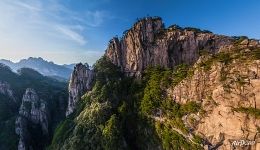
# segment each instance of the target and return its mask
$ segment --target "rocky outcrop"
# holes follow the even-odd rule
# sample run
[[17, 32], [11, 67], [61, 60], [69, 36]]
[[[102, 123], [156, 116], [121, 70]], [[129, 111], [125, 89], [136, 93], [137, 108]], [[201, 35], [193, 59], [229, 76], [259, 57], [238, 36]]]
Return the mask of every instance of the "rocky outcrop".
[[[260, 74], [259, 69], [260, 61], [250, 59], [250, 57], [246, 59], [237, 58], [233, 60], [228, 65], [218, 62], [214, 62], [208, 71], [201, 67], [201, 64], [212, 58], [201, 57], [198, 62], [194, 66], [194, 75], [185, 79], [178, 85], [168, 89], [168, 94], [171, 99], [179, 103], [184, 104], [190, 101], [195, 101], [202, 104], [203, 113], [193, 114], [193, 116], [189, 116], [187, 120], [194, 120], [196, 121], [185, 123], [190, 130], [204, 138], [208, 142], [208, 146], [204, 149], [214, 149], [215, 146], [219, 150], [241, 149], [256, 150], [259, 145], [260, 139], [260, 135], [259, 131], [260, 125], [260, 118], [249, 112], [243, 111], [238, 111], [242, 108], [251, 108], [252, 113], [260, 109], [260, 96], [259, 92], [260, 86]], [[241, 140], [254, 142], [253, 144], [245, 146], [236, 145], [232, 142]], [[237, 55], [231, 53], [231, 57]]]
[[22, 101], [22, 103], [19, 110], [19, 115], [17, 119], [16, 120], [16, 128], [15, 130], [17, 135], [19, 135], [19, 140], [18, 149], [21, 150], [27, 149], [32, 147], [30, 144], [31, 140], [32, 141], [31, 137], [33, 136], [28, 129], [29, 127], [31, 128], [34, 126], [40, 126], [39, 133], [43, 134], [43, 136], [47, 136], [49, 134], [48, 129], [48, 112], [45, 101], [41, 100], [38, 96], [34, 89], [28, 88], [23, 96]]
[[[199, 135], [204, 139], [205, 149], [217, 149], [221, 150], [238, 149], [247, 149], [254, 150], [260, 148], [260, 136], [259, 132], [260, 126], [260, 119], [254, 113], [259, 115], [260, 105], [260, 98], [259, 91], [260, 87], [259, 56], [260, 41], [254, 40], [243, 37], [231, 37], [214, 34], [210, 32], [192, 28], [181, 28], [175, 25], [166, 29], [163, 24], [160, 18], [147, 17], [139, 21], [129, 30], [125, 32], [124, 36], [120, 39], [116, 37], [110, 41], [105, 54], [113, 63], [121, 68], [123, 72], [130, 76], [140, 76], [144, 70], [149, 66], [160, 66], [170, 68], [183, 63], [192, 66], [194, 73], [177, 85], [166, 90], [169, 98], [177, 103], [184, 104], [190, 101], [196, 101], [202, 105], [203, 111], [196, 114], [187, 115], [183, 119], [185, 126], [190, 129], [191, 134]], [[233, 59], [225, 60], [230, 58], [224, 56], [216, 63], [211, 56], [220, 52], [230, 53]], [[243, 147], [233, 144], [234, 141], [242, 141], [240, 140], [256, 142], [252, 145]], [[231, 61], [228, 65], [224, 61]], [[205, 51], [207, 56], [203, 55]], [[207, 61], [209, 59], [213, 60]]]
[[116, 37], [112, 39], [109, 43], [108, 47], [105, 54], [113, 63], [120, 67], [126, 73], [130, 75], [135, 75], [139, 76], [146, 67], [150, 66], [154, 66], [159, 65], [165, 67], [172, 67], [181, 63], [191, 64], [195, 63], [199, 56], [199, 51], [205, 49], [215, 54], [220, 48], [230, 44], [234, 39], [226, 36], [216, 35], [210, 32], [192, 28], [181, 28], [177, 26], [172, 26], [166, 29], [160, 17], [147, 17], [135, 23], [133, 27], [129, 30], [125, 32], [124, 36], [120, 40]]
[[77, 101], [80, 100], [81, 96], [91, 89], [91, 85], [94, 77], [94, 73], [93, 70], [91, 70], [88, 64], [82, 65], [84, 64], [80, 63], [76, 65], [70, 79], [69, 86], [68, 91], [69, 89], [69, 96], [68, 105], [66, 113], [66, 117], [67, 116], [73, 112], [75, 108]]
[[15, 99], [14, 93], [10, 86], [7, 82], [4, 82], [0, 81], [0, 93], [4, 95], [6, 95], [10, 98], [15, 102], [16, 102], [16, 97]]

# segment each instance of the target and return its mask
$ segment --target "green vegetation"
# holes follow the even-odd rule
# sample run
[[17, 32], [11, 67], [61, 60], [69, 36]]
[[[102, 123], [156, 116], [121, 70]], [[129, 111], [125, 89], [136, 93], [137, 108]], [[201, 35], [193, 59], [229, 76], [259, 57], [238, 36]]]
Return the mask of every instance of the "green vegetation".
[[199, 136], [195, 135], [193, 138], [193, 140], [195, 143], [202, 144], [203, 143], [203, 139]]
[[[82, 100], [78, 102], [77, 106], [79, 107], [79, 110], [74, 113], [70, 116], [70, 122], [66, 121], [60, 124], [55, 133], [53, 139], [52, 144], [49, 149], [104, 149], [124, 149], [123, 138], [123, 133], [121, 129], [120, 124], [122, 124], [122, 119], [118, 117], [119, 113], [123, 115], [124, 108], [120, 109], [120, 112], [117, 111], [121, 101], [119, 100], [123, 99], [125, 93], [124, 88], [125, 88], [123, 76], [119, 68], [115, 66], [104, 57], [103, 56], [94, 66], [94, 70], [96, 73], [95, 83], [91, 94], [85, 95]], [[126, 103], [121, 107], [125, 107]], [[66, 131], [65, 134], [62, 132]]]
[[115, 148], [122, 149], [123, 147], [123, 142], [119, 143], [118, 141], [122, 140], [122, 137], [119, 123], [120, 123], [118, 119], [115, 114], [110, 117], [110, 118], [106, 123], [104, 128], [102, 132], [102, 136], [104, 137], [103, 141], [104, 149], [107, 150], [113, 149]]
[[228, 78], [228, 72], [226, 68], [222, 67], [220, 71], [220, 80], [221, 82], [225, 82]]
[[213, 63], [213, 59], [207, 59], [206, 61], [202, 61], [199, 65], [199, 67], [203, 68], [206, 72], [207, 71], [211, 70], [211, 67]]
[[9, 119], [10, 118], [15, 115], [16, 104], [15, 103], [12, 99], [4, 95], [0, 94], [0, 124], [3, 121], [5, 121]]
[[170, 29], [177, 29], [182, 30], [183, 28], [176, 24], [174, 24], [168, 27]]
[[59, 143], [57, 142], [62, 141], [66, 139], [69, 135], [69, 134], [73, 128], [75, 124], [73, 121], [74, 120], [66, 119], [61, 123], [59, 124], [55, 130], [55, 135], [54, 133], [52, 142], [55, 143]]
[[245, 113], [253, 116], [257, 118], [260, 118], [260, 109], [255, 108], [251, 107], [240, 107], [238, 108], [233, 108], [233, 112], [234, 111]]
[[213, 56], [214, 59], [224, 64], [225, 65], [226, 65], [232, 62], [232, 58], [229, 53], [221, 52], [218, 53]]
[[259, 48], [252, 50], [253, 59], [258, 60], [260, 59], [260, 48]]
[[[86, 93], [78, 103], [76, 111], [71, 115], [56, 128], [52, 144], [48, 149], [104, 149], [108, 150], [127, 149], [152, 149], [156, 147], [159, 149], [186, 149], [184, 150], [202, 149], [201, 144], [203, 143], [203, 139], [197, 135], [190, 136], [189, 124], [198, 121], [194, 118], [190, 118], [192, 113], [205, 113], [200, 103], [195, 100], [189, 100], [184, 104], [179, 104], [173, 99], [169, 99], [166, 90], [170, 87], [174, 87], [178, 85], [185, 79], [193, 75], [195, 68], [191, 68], [185, 64], [181, 64], [171, 69], [159, 67], [159, 66], [147, 68], [141, 79], [136, 79], [123, 75], [119, 68], [112, 64], [106, 57], [102, 57], [94, 66], [94, 70], [96, 74], [93, 88], [91, 92]], [[205, 71], [209, 71], [214, 63], [220, 63], [222, 68], [220, 80], [224, 82], [229, 78], [229, 66], [232, 66], [232, 61], [240, 58], [251, 59], [260, 59], [260, 49], [251, 49], [247, 52], [240, 50], [234, 50], [212, 54], [207, 50], [200, 50], [199, 55], [206, 59], [199, 64]], [[258, 117], [260, 113], [258, 109], [250, 108], [235, 108], [234, 111], [240, 111]], [[236, 80], [237, 85], [243, 86], [246, 82], [243, 77], [238, 77]], [[193, 28], [184, 28], [195, 33], [205, 32], [210, 33], [209, 31], [203, 31]], [[159, 38], [165, 34], [166, 28], [157, 32], [155, 37]], [[236, 42], [241, 42], [247, 37], [239, 37]], [[175, 25], [168, 29], [183, 29]], [[227, 89], [230, 85], [225, 82], [224, 89]]]
[[230, 64], [234, 58], [232, 57], [230, 53], [224, 52], [220, 52], [216, 54], [212, 54], [210, 55], [206, 50], [202, 50], [198, 53], [200, 53], [200, 55], [207, 56], [208, 58], [202, 61], [202, 62], [197, 65], [205, 70], [203, 71], [207, 71], [211, 70], [211, 66], [212, 66], [214, 62], [219, 62], [225, 65], [226, 66]]
[[207, 56], [211, 53], [206, 49], [202, 49], [200, 50], [199, 51], [199, 55], [202, 56]]
[[249, 38], [246, 36], [234, 36], [233, 38], [235, 39], [234, 44], [237, 45], [239, 44], [244, 40]]
[[18, 141], [18, 137], [15, 132], [15, 121], [16, 117], [12, 117], [10, 118], [6, 121], [0, 121], [0, 149], [3, 150], [12, 150], [17, 149]]
[[165, 69], [160, 67], [148, 68], [145, 73], [146, 86], [144, 90], [144, 96], [141, 102], [141, 111], [145, 114], [150, 114], [153, 112], [162, 105], [163, 100], [166, 99], [165, 91], [164, 90], [171, 85], [175, 86], [188, 76], [188, 69], [189, 71], [188, 65], [182, 64], [175, 67], [174, 70]]
[[[200, 149], [201, 147], [197, 145], [191, 144], [191, 142], [186, 139], [181, 135], [173, 130], [172, 127], [176, 128], [180, 130], [185, 134], [189, 133], [188, 129], [185, 126], [182, 120], [183, 116], [191, 113], [195, 113], [201, 110], [201, 105], [193, 101], [187, 103], [182, 105], [177, 103], [172, 100], [167, 98], [165, 94], [165, 90], [171, 83], [174, 87], [189, 75], [189, 69], [187, 65], [182, 64], [175, 67], [174, 70], [165, 69], [158, 67], [151, 68], [147, 69], [145, 74], [146, 84], [144, 91], [144, 95], [140, 106], [141, 114], [149, 118], [151, 116], [157, 116], [160, 111], [160, 117], [164, 117], [164, 123], [156, 123], [155, 128], [160, 140], [162, 144], [163, 149]], [[197, 140], [198, 144], [202, 141]]]
[[[187, 139], [175, 131], [168, 127], [163, 124], [159, 123], [157, 123], [156, 128], [157, 132], [162, 140], [162, 143], [163, 149], [168, 150], [176, 149], [192, 150], [196, 149], [197, 150], [203, 149], [200, 145], [191, 143], [192, 142], [188, 142]], [[200, 142], [202, 141], [198, 141], [196, 142]]]
[[[151, 149], [155, 147], [165, 147], [163, 143], [168, 143], [170, 147], [188, 149], [196, 147], [181, 135], [173, 130], [169, 130], [171, 142], [166, 142], [165, 136], [158, 132], [155, 120], [151, 117], [157, 114], [160, 109], [162, 113], [167, 118], [167, 122], [171, 122], [172, 126], [179, 129], [185, 133], [189, 132], [182, 121], [181, 117], [187, 114], [195, 113], [201, 110], [201, 106], [193, 101], [186, 104], [182, 105], [166, 98], [165, 91], [169, 86], [176, 85], [189, 75], [189, 70], [188, 66], [183, 64], [178, 66], [172, 70], [159, 67], [151, 67], [146, 70], [142, 79], [139, 80], [124, 76], [118, 67], [114, 66], [106, 57], [102, 57], [94, 66], [96, 76], [92, 91], [84, 95], [77, 105], [77, 111], [70, 115], [68, 119], [60, 124], [56, 129], [52, 143], [49, 149], [104, 149], [108, 150], [123, 149]], [[188, 146], [181, 146], [184, 142]]]
[[161, 81], [166, 85], [168, 84], [166, 83], [165, 83], [169, 77], [169, 73], [163, 69], [159, 67], [155, 67], [157, 68], [149, 68], [146, 72], [146, 77], [148, 81], [144, 90], [144, 96], [142, 101], [141, 102], [141, 112], [143, 112], [145, 114], [151, 114], [154, 110], [160, 106], [160, 104], [164, 97], [161, 95], [163, 95], [163, 91], [160, 87], [164, 85], [161, 85]]
[[172, 100], [164, 100], [162, 103], [161, 108], [163, 112], [165, 117], [169, 118], [171, 120], [171, 124], [175, 127], [181, 130], [186, 133], [188, 132], [188, 130], [184, 125], [181, 118], [185, 115], [192, 113], [195, 113], [200, 111], [201, 109], [201, 105], [193, 101], [187, 102], [187, 103], [182, 105], [177, 103]]
[[189, 68], [188, 65], [184, 64], [181, 64], [179, 65], [174, 68], [173, 75], [173, 79], [172, 83], [174, 87], [175, 86], [180, 83], [183, 79], [185, 79], [188, 75]]
[[160, 39], [164, 37], [166, 35], [167, 31], [167, 29], [163, 29], [165, 28], [158, 30], [155, 35], [156, 40], [157, 39]]
[[202, 30], [198, 28], [189, 27], [185, 27], [184, 29], [190, 31], [192, 31], [196, 33], [213, 33], [211, 31], [207, 30]]
[[[134, 25], [132, 26], [135, 26], [139, 23], [147, 19], [151, 19], [155, 21], [158, 20], [162, 20], [161, 17], [157, 16], [148, 16], [146, 17], [140, 18], [136, 18], [136, 21]], [[164, 26], [163, 25], [163, 27], [164, 27]]]

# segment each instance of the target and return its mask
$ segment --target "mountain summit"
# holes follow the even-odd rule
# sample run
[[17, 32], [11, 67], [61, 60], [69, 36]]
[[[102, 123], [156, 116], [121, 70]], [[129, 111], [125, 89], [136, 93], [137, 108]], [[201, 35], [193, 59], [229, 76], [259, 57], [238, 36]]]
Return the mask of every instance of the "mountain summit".
[[206, 30], [202, 30], [194, 28], [182, 28], [176, 25], [173, 25], [167, 28], [165, 28], [161, 18], [159, 17], [147, 17], [142, 19], [135, 23], [131, 29], [125, 31], [123, 36], [120, 40], [117, 36], [110, 41], [105, 55], [116, 65], [121, 67], [123, 71], [132, 74], [138, 75], [142, 73], [148, 66], [154, 66], [159, 65], [163, 67], [169, 67], [171, 68], [182, 63], [189, 64], [189, 65], [194, 63], [198, 60], [200, 51], [205, 49], [212, 53], [216, 53], [222, 49], [226, 46], [231, 45], [235, 39], [231, 37], [213, 34], [212, 32]]

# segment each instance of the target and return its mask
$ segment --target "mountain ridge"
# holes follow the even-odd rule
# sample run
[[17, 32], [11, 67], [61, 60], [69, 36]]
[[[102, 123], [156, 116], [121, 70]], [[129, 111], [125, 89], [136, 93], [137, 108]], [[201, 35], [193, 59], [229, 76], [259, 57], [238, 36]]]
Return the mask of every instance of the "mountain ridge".
[[[171, 68], [181, 63], [185, 63], [190, 65], [194, 63], [198, 59], [199, 55], [199, 51], [206, 49], [213, 54], [217, 52], [227, 48], [228, 46], [232, 46], [235, 41], [240, 37], [234, 37], [214, 34], [212, 32], [189, 27], [185, 28], [180, 27], [177, 25], [172, 25], [165, 29], [164, 24], [160, 17], [146, 17], [136, 22], [130, 30], [126, 30], [121, 38], [115, 37], [110, 40], [107, 48], [105, 54], [115, 65], [120, 66], [123, 72], [127, 72], [132, 75], [138, 75], [142, 73], [148, 66], [153, 66], [158, 65]], [[259, 46], [259, 40], [250, 39], [248, 44], [255, 44]], [[242, 38], [246, 39], [246, 37], [241, 37]]]
[[0, 64], [1, 63], [5, 64], [11, 68], [13, 69], [11, 70], [17, 71], [22, 68], [31, 68], [46, 76], [54, 76], [62, 78], [68, 80], [73, 70], [72, 66], [75, 64], [65, 65], [58, 65], [51, 61], [47, 61], [40, 57], [36, 58], [37, 57], [30, 57], [27, 59], [22, 59], [18, 62], [13, 62], [9, 60], [3, 59], [0, 60]]

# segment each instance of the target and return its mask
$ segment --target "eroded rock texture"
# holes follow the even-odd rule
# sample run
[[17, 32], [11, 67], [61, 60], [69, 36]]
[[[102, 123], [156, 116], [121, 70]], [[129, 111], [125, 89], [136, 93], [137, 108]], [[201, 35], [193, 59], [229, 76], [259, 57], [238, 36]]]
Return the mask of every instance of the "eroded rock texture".
[[172, 67], [181, 63], [192, 64], [198, 59], [200, 50], [206, 49], [214, 53], [216, 53], [221, 47], [231, 44], [232, 38], [226, 36], [216, 35], [210, 32], [206, 31], [197, 31], [197, 29], [183, 29], [176, 26], [172, 26], [166, 29], [161, 19], [162, 18], [155, 18], [149, 17], [141, 20], [134, 24], [134, 25], [130, 30], [126, 31], [125, 35], [120, 40], [116, 37], [111, 40], [106, 51], [106, 56], [115, 64], [121, 67], [124, 72], [132, 76], [132, 75], [139, 76], [146, 67], [150, 66], [154, 66], [159, 65], [165, 67]]
[[16, 97], [15, 99], [14, 93], [10, 86], [7, 82], [4, 82], [0, 81], [0, 92], [1, 94], [6, 95], [11, 98], [15, 103], [16, 101]]
[[[48, 112], [45, 101], [41, 100], [38, 96], [35, 90], [30, 88], [27, 88], [25, 94], [24, 94], [22, 99], [22, 103], [19, 110], [19, 116], [17, 117], [15, 125], [16, 125], [16, 130], [15, 128], [16, 133], [19, 137], [19, 139], [18, 150], [31, 149], [35, 148], [38, 145], [41, 150], [43, 147], [44, 143], [38, 143], [34, 144], [30, 142], [37, 140], [32, 138], [35, 137], [42, 137], [46, 136], [47, 139], [49, 133], [48, 128]], [[41, 141], [36, 141], [39, 142]]]
[[74, 70], [71, 76], [69, 84], [69, 98], [68, 105], [66, 113], [66, 117], [67, 116], [73, 112], [75, 108], [75, 106], [77, 102], [81, 97], [84, 94], [89, 90], [91, 89], [91, 84], [93, 80], [94, 74], [93, 70], [90, 69], [88, 65], [88, 64], [83, 65], [81, 62], [74, 67]]
[[[257, 150], [260, 146], [260, 136], [259, 132], [260, 122], [260, 118], [252, 113], [260, 109], [260, 74], [259, 70], [260, 60], [244, 60], [238, 59], [234, 60], [227, 65], [219, 62], [214, 62], [209, 70], [202, 69], [200, 65], [206, 59], [200, 59], [194, 66], [195, 70], [193, 76], [186, 79], [176, 86], [168, 89], [168, 94], [171, 99], [179, 103], [184, 104], [190, 101], [195, 101], [201, 103], [204, 110], [203, 114], [199, 113], [194, 115], [190, 115], [187, 120], [194, 120], [192, 121], [186, 121], [186, 126], [210, 143], [205, 149], [216, 148], [220, 150], [239, 149]], [[232, 146], [232, 142], [241, 140], [255, 141], [255, 144], [247, 146]], [[250, 114], [249, 110], [253, 111]]]

